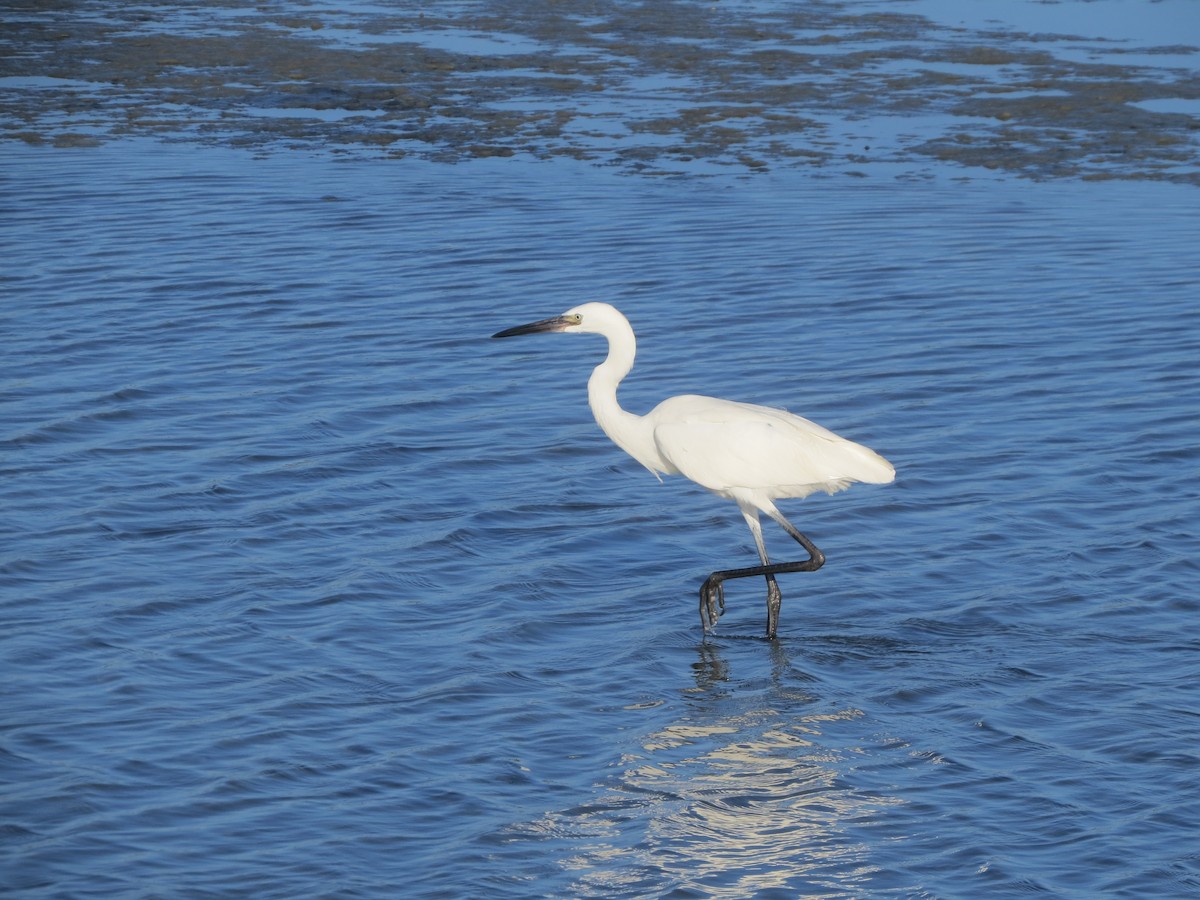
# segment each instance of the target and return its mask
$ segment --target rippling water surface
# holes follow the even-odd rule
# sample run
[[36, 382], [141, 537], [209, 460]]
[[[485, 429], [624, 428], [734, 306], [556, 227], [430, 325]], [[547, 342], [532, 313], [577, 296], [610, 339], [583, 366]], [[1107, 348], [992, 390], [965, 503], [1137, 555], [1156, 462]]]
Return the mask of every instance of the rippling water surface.
[[[924, 162], [918, 178], [881, 167], [865, 177], [792, 171], [649, 179], [578, 161], [347, 159], [309, 149], [267, 153], [130, 138], [87, 149], [3, 144], [0, 390], [0, 703], [0, 884], [11, 897], [771, 897], [1188, 896], [1200, 892], [1200, 639], [1200, 478], [1200, 195], [1191, 185], [1131, 181], [1027, 180]], [[600, 434], [586, 406], [585, 382], [604, 342], [580, 335], [489, 341], [495, 330], [561, 312], [584, 299], [608, 299], [628, 313], [642, 344], [621, 400], [640, 413], [671, 393], [700, 392], [786, 407], [877, 449], [897, 465], [897, 482], [783, 506], [829, 556], [821, 572], [786, 576], [779, 640], [763, 641], [763, 585], [736, 582], [716, 633], [701, 636], [695, 590], [709, 570], [756, 560], [737, 507], [677, 478], [660, 484]], [[788, 539], [771, 525], [767, 545], [782, 553]]]

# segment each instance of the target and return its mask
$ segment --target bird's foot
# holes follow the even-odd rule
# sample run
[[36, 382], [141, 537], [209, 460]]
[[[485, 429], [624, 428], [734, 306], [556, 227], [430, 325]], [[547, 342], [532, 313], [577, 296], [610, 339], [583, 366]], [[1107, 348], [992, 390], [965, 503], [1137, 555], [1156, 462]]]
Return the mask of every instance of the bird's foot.
[[725, 609], [723, 579], [716, 573], [712, 573], [702, 585], [699, 592], [700, 598], [699, 610], [703, 629], [707, 631], [713, 628]]

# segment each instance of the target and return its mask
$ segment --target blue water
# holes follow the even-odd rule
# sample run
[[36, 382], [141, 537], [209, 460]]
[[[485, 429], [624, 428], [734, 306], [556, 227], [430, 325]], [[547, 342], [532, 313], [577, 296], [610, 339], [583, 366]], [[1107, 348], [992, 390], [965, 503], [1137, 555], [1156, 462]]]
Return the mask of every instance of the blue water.
[[[0, 143], [0, 672], [0, 889], [11, 898], [401, 897], [1183, 897], [1200, 895], [1200, 559], [1200, 194], [1194, 186], [1141, 180], [1028, 180], [948, 162], [872, 168], [863, 176], [793, 169], [657, 178], [564, 158], [442, 163], [126, 138], [87, 149]], [[605, 351], [601, 338], [553, 335], [492, 342], [488, 335], [594, 298], [619, 305], [639, 332], [639, 358], [620, 399], [640, 413], [670, 394], [697, 392], [786, 407], [876, 449], [897, 465], [897, 482], [781, 505], [829, 558], [822, 571], [784, 576], [779, 640], [764, 641], [765, 589], [757, 580], [728, 584], [728, 610], [713, 634], [701, 633], [696, 589], [711, 569], [754, 564], [754, 546], [735, 506], [675, 477], [662, 484], [605, 439], [586, 409], [585, 380]], [[783, 558], [791, 541], [769, 524], [767, 547]]]

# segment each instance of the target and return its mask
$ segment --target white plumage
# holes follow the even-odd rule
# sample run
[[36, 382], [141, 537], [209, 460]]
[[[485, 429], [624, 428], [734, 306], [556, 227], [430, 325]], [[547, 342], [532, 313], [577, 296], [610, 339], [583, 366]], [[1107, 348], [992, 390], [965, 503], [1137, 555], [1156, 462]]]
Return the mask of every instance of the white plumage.
[[[762, 566], [713, 572], [701, 588], [701, 619], [707, 629], [723, 611], [723, 580], [752, 575], [764, 576], [768, 584], [768, 637], [774, 637], [781, 595], [773, 575], [787, 571], [812, 571], [823, 563], [822, 553], [780, 514], [773, 501], [782, 498], [801, 498], [820, 490], [832, 494], [855, 482], [886, 483], [894, 480], [894, 467], [883, 457], [808, 420], [779, 409], [697, 395], [669, 397], [642, 417], [620, 408], [616, 388], [633, 366], [637, 342], [628, 320], [608, 303], [586, 303], [555, 317], [499, 332], [494, 337], [547, 332], [600, 334], [606, 337], [610, 348], [606, 360], [594, 369], [588, 383], [589, 404], [599, 425], [614, 442], [653, 473], [684, 476], [719, 495], [737, 502], [753, 534]], [[809, 551], [810, 559], [795, 563], [771, 564], [765, 551], [758, 512], [768, 514]]]

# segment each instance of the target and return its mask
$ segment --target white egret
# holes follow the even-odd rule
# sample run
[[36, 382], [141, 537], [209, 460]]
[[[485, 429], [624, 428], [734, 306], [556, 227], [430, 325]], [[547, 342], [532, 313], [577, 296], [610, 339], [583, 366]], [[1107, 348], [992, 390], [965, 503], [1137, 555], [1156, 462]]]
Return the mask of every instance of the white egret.
[[[773, 501], [782, 498], [802, 498], [819, 490], [831, 494], [855, 482], [886, 483], [894, 480], [895, 468], [875, 451], [845, 439], [808, 420], [782, 410], [704, 396], [686, 395], [667, 398], [643, 417], [620, 408], [616, 388], [634, 365], [636, 337], [626, 317], [610, 304], [591, 302], [572, 308], [562, 315], [498, 332], [493, 338], [548, 332], [600, 334], [608, 339], [608, 357], [594, 370], [588, 382], [589, 404], [598, 424], [613, 442], [657, 476], [681, 474], [718, 495], [736, 501], [752, 534], [762, 565], [711, 572], [700, 589], [700, 617], [705, 631], [712, 627], [724, 610], [724, 580], [764, 575], [768, 587], [766, 637], [775, 638], [781, 599], [776, 574], [816, 570], [824, 564], [824, 554], [780, 513]], [[758, 512], [766, 513], [808, 552], [810, 558], [796, 562], [770, 563], [764, 544]]]

